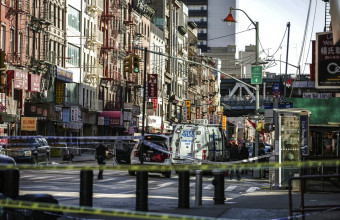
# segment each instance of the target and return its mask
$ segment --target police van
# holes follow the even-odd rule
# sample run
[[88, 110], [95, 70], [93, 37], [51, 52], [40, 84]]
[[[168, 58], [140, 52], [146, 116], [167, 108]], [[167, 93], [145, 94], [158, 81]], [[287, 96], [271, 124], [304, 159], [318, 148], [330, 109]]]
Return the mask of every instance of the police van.
[[172, 164], [202, 164], [207, 163], [211, 161], [220, 162], [229, 160], [229, 152], [226, 147], [226, 135], [221, 125], [217, 124], [208, 124], [208, 119], [196, 119], [194, 123], [190, 124], [178, 124], [174, 130], [173, 137], [171, 142], [172, 158]]

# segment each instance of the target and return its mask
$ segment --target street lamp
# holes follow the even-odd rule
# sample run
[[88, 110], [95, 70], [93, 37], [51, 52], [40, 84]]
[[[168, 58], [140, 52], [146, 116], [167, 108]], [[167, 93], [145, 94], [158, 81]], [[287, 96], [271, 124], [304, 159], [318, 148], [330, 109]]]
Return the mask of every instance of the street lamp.
[[[255, 61], [255, 65], [259, 65], [260, 64], [259, 59], [259, 24], [258, 22], [254, 22], [248, 15], [246, 12], [241, 9], [238, 9], [230, 7], [230, 11], [227, 17], [223, 19], [223, 21], [228, 23], [228, 24], [236, 22], [231, 13], [232, 10], [237, 10], [243, 12], [251, 22], [254, 26], [256, 31], [256, 42]], [[259, 84], [256, 84], [256, 103], [255, 107], [256, 121], [257, 123], [257, 118], [259, 114]], [[259, 142], [259, 135], [257, 130], [255, 128], [255, 154], [256, 158], [258, 156]], [[256, 176], [259, 175], [258, 173]]]

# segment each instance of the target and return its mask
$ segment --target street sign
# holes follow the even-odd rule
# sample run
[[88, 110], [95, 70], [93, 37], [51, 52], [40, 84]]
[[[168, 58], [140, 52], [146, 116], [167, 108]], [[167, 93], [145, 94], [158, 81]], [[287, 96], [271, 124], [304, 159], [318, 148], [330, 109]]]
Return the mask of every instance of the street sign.
[[281, 88], [282, 90], [280, 83], [278, 82], [274, 82], [276, 83], [273, 83], [272, 87], [272, 91], [275, 96], [278, 96], [281, 92]]
[[262, 84], [262, 66], [252, 66], [251, 69], [251, 84]]

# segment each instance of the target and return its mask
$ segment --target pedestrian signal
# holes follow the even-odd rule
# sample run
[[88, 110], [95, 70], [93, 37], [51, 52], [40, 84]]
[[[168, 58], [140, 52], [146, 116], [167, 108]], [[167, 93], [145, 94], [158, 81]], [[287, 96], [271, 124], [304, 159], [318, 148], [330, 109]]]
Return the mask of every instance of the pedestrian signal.
[[139, 73], [139, 56], [138, 55], [134, 55], [133, 58], [133, 72], [135, 73]]
[[129, 56], [125, 58], [124, 61], [124, 72], [127, 73], [132, 73], [132, 58], [133, 57]]

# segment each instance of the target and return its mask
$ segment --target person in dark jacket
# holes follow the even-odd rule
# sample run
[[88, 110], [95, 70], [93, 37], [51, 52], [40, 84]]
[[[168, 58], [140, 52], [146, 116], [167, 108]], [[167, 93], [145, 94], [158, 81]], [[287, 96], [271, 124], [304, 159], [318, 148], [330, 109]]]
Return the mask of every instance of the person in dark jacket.
[[[99, 166], [100, 165], [104, 165], [107, 163], [105, 163], [107, 147], [103, 145], [102, 141], [96, 148], [96, 158]], [[98, 175], [98, 179], [101, 180], [103, 179], [103, 169], [101, 168], [100, 167]]]
[[[259, 145], [258, 156], [260, 157], [265, 155], [265, 145], [263, 143], [259, 143]], [[261, 168], [260, 171], [260, 175], [262, 178], [266, 178], [266, 172], [265, 168]], [[265, 161], [266, 163], [266, 157], [264, 157], [258, 160], [258, 161], [263, 164]]]
[[[230, 150], [230, 160], [232, 161], [236, 161], [240, 160], [240, 153], [238, 149], [238, 146], [234, 143], [233, 142]], [[240, 175], [239, 170], [237, 167], [236, 169], [231, 171], [230, 175], [230, 179], [232, 179], [234, 174], [235, 171], [238, 180], [240, 180]]]
[[[239, 142], [239, 143], [240, 159], [243, 160], [244, 160], [249, 158], [249, 152], [247, 148], [243, 142]], [[245, 170], [247, 169], [243, 170], [242, 169], [241, 174], [247, 174], [247, 170]]]

